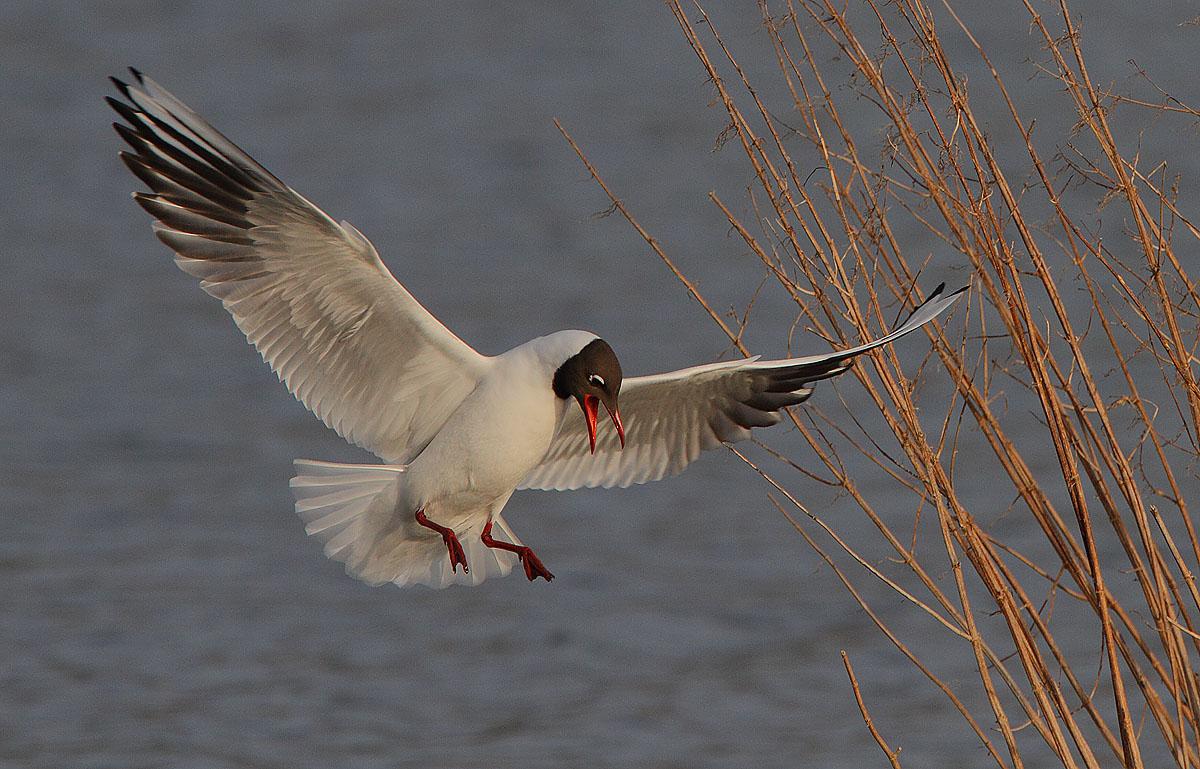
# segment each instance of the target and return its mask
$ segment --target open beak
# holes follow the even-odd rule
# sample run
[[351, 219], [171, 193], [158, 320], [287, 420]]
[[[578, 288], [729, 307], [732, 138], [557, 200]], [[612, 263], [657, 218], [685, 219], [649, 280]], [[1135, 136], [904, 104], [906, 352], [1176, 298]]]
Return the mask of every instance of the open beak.
[[[598, 411], [600, 399], [592, 395], [585, 395], [579, 402], [584, 415], [588, 432], [590, 451], [594, 455], [596, 446]], [[625, 432], [619, 411], [615, 405], [611, 406], [605, 402], [605, 407], [617, 432], [622, 449], [625, 445]]]
[[605, 406], [619, 437], [622, 450], [625, 446], [625, 433], [619, 410], [614, 403], [611, 407], [607, 402]]
[[595, 454], [597, 426], [597, 419], [599, 400], [596, 396], [586, 394], [580, 402], [585, 418], [587, 427], [591, 453]]

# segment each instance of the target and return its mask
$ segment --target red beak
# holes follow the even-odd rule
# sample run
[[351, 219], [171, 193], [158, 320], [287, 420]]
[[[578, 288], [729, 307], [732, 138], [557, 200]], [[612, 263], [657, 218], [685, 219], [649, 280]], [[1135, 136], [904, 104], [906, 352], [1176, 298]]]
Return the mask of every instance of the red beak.
[[625, 434], [623, 424], [620, 416], [619, 409], [614, 408], [610, 409], [606, 403], [605, 405], [619, 437], [622, 449], [625, 447]]
[[[580, 402], [581, 408], [584, 414], [587, 427], [591, 454], [595, 454], [596, 442], [598, 411], [600, 400], [595, 396], [586, 394]], [[607, 410], [618, 435], [622, 449], [625, 445], [625, 433], [619, 410], [610, 408], [605, 404]]]
[[590, 395], [586, 395], [581, 402], [581, 407], [585, 417], [588, 433], [591, 453], [595, 454], [597, 424], [597, 417], [599, 400], [596, 396]]

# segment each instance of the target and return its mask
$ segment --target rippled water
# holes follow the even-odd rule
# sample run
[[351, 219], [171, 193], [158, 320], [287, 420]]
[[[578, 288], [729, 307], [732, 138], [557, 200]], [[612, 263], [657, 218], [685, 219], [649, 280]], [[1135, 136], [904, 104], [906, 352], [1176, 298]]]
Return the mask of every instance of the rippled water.
[[[4, 265], [0, 288], [0, 505], [5, 523], [0, 543], [0, 765], [18, 767], [598, 767], [863, 766], [883, 763], [851, 701], [837, 650], [847, 649], [870, 687], [875, 714], [902, 740], [908, 766], [986, 766], [949, 706], [894, 653], [764, 498], [764, 486], [730, 456], [708, 456], [679, 479], [625, 491], [515, 495], [506, 515], [559, 577], [552, 585], [511, 578], [443, 592], [364, 587], [322, 557], [292, 513], [287, 485], [293, 456], [367, 462], [293, 402], [215, 303], [175, 269], [127, 194], [136, 186], [117, 160], [103, 77], [133, 63], [178, 93], [305, 195], [367, 233], [408, 288], [465, 338], [489, 354], [558, 327], [590, 327], [615, 343], [628, 372], [647, 372], [715, 359], [724, 343], [624, 221], [591, 216], [607, 204], [550, 122], [561, 117], [614, 187], [720, 306], [745, 306], [761, 276], [703, 195], [714, 187], [736, 200], [750, 178], [738, 151], [711, 152], [723, 123], [699, 68], [666, 10], [654, 3], [450, 4], [337, 3], [50, 4], [9, 1], [0, 9]], [[1107, 78], [1127, 77], [1134, 57], [1186, 96], [1196, 85], [1165, 64], [1196, 50], [1187, 3], [1161, 3], [1157, 18], [1114, 2], [1088, 5], [1093, 61]], [[778, 355], [791, 314], [781, 298], [763, 297], [752, 344]], [[742, 18], [719, 16], [729, 41], [752, 51], [767, 45], [753, 12]], [[1017, 64], [1037, 46], [997, 25], [993, 41]], [[970, 661], [939, 632], [928, 643], [945, 645], [951, 674], [971, 679]], [[911, 632], [910, 613], [876, 591], [888, 620]], [[848, 504], [811, 488], [812, 500], [828, 513]], [[973, 4], [981, 35], [992, 31], [982, 4]], [[944, 261], [948, 281], [966, 280], [961, 268]], [[862, 393], [847, 383], [839, 391], [852, 402]]]

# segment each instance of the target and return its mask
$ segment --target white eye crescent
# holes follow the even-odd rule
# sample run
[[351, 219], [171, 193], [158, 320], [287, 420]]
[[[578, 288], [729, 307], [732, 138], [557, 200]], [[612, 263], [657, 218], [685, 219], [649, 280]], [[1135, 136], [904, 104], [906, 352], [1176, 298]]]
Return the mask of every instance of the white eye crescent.
[[600, 375], [596, 374], [590, 374], [588, 377], [588, 382], [595, 386], [604, 387], [606, 383], [604, 379]]

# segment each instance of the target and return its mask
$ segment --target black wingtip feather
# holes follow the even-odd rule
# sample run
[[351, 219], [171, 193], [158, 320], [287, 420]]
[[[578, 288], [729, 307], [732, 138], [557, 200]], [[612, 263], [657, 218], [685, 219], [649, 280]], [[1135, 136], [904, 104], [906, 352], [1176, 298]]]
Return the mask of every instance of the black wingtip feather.
[[245, 199], [236, 197], [206, 181], [203, 177], [193, 173], [183, 166], [175, 165], [154, 153], [134, 155], [126, 152], [120, 156], [132, 172], [152, 189], [157, 192], [161, 191], [161, 186], [156, 180], [161, 177], [173, 184], [184, 188], [213, 204], [237, 214], [244, 214], [247, 210]]
[[114, 122], [113, 127], [121, 139], [126, 142], [129, 146], [139, 154], [144, 154], [146, 143], [133, 129], [122, 123]]
[[[139, 137], [139, 141], [132, 140], [129, 134], [119, 131], [123, 139], [143, 156], [158, 152], [166, 155], [225, 191], [243, 200], [251, 199], [254, 193], [263, 191], [263, 185], [254, 172], [239, 165], [216, 150], [202, 145], [153, 114], [144, 110], [128, 90], [128, 86], [116, 78], [110, 77], [128, 100], [128, 104], [110, 96], [105, 97], [107, 103], [128, 123], [133, 135]], [[199, 163], [162, 139], [157, 132], [166, 134], [201, 159]], [[158, 150], [149, 150], [151, 144]]]
[[[264, 191], [262, 185], [248, 173], [230, 160], [182, 133], [174, 127], [153, 114], [143, 113], [156, 129], [163, 132], [201, 159], [202, 163], [198, 165], [188, 156], [179, 154], [177, 150], [169, 144], [164, 144], [154, 131], [146, 138], [151, 139], [156, 146], [176, 158], [182, 163], [224, 189], [230, 180], [251, 193]], [[239, 194], [235, 187], [227, 190], [249, 200], [252, 195]]]
[[136, 176], [153, 189], [155, 185], [151, 182], [156, 178], [156, 173], [143, 158], [142, 156], [127, 150], [123, 150], [118, 153], [119, 157], [131, 171]]
[[139, 83], [139, 84], [144, 83], [144, 78], [142, 72], [133, 66], [129, 66], [128, 68], [130, 72], [133, 76]]
[[132, 103], [136, 104], [136, 101], [131, 94], [129, 84], [114, 76], [110, 76], [110, 80], [123, 97]]
[[122, 149], [118, 154], [119, 158], [136, 177], [153, 190], [158, 184], [156, 180], [156, 175], [144, 162], [138, 155]]
[[[156, 164], [160, 173], [201, 193], [206, 192], [185, 181], [171, 168], [172, 164], [180, 166], [180, 171], [186, 171], [206, 181], [208, 185], [221, 190], [228, 195], [243, 201], [250, 200], [258, 187], [252, 179], [148, 113], [135, 113], [128, 106], [117, 100], [111, 100], [110, 104], [130, 125], [132, 130], [118, 132], [139, 154]], [[197, 159], [165, 141], [146, 123], [147, 119], [156, 127], [187, 147], [202, 159]]]
[[143, 122], [137, 111], [128, 104], [110, 96], [106, 96], [105, 99], [109, 106], [123, 118], [132, 128], [137, 129], [143, 126]]
[[125, 123], [113, 121], [112, 126], [117, 133], [123, 138], [129, 141], [134, 140], [143, 141], [140, 136], [135, 130]]
[[[935, 301], [940, 299], [946, 285], [943, 281], [906, 315], [892, 326], [893, 333], [906, 325], [923, 309]], [[951, 293], [946, 299], [952, 300], [967, 290], [969, 285], [961, 288]], [[943, 310], [954, 302], [951, 301], [943, 306]]]

